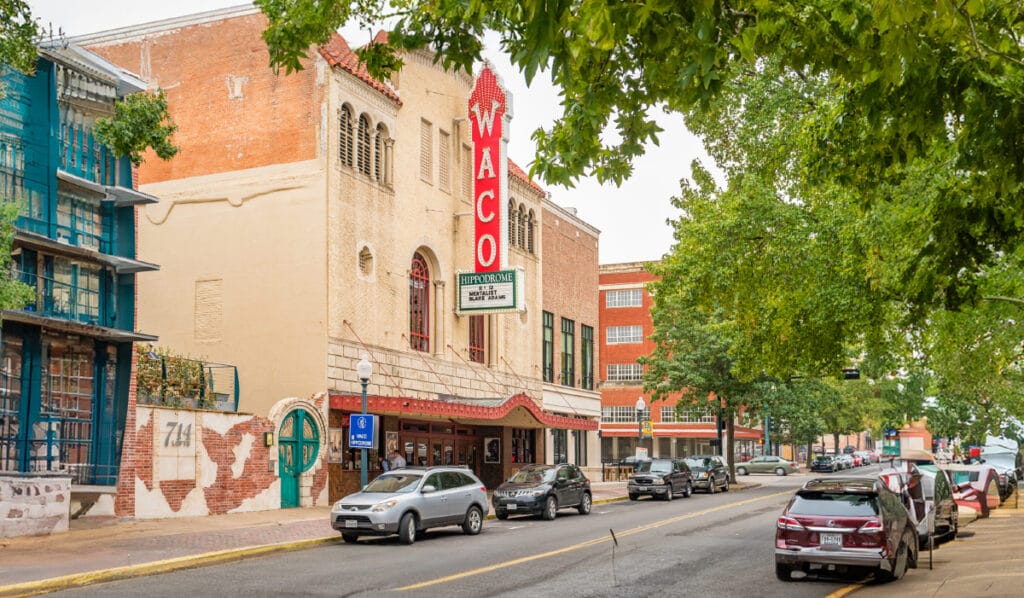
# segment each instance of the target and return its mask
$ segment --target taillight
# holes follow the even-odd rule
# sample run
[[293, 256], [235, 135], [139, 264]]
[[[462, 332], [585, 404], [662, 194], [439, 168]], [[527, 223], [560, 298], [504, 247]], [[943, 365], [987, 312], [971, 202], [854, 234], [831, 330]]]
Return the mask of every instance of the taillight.
[[858, 533], [879, 533], [884, 531], [882, 523], [880, 520], [872, 519], [863, 524], [858, 530]]
[[795, 531], [802, 531], [805, 529], [803, 525], [793, 518], [785, 516], [779, 516], [777, 523], [777, 527], [780, 529]]
[[794, 469], [798, 468], [798, 466], [796, 462], [791, 462], [790, 464]]

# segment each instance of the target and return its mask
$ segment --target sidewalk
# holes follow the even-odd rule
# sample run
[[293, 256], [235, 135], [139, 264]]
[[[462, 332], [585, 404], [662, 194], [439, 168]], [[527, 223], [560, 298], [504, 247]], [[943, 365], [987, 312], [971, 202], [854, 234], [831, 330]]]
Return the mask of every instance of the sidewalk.
[[933, 569], [928, 569], [928, 550], [920, 552], [918, 569], [910, 569], [902, 580], [888, 584], [848, 586], [830, 595], [834, 597], [846, 595], [858, 598], [903, 596], [960, 597], [966, 596], [1007, 597], [1024, 595], [1024, 495], [1018, 505], [1016, 496], [1011, 496], [1003, 505], [992, 511], [990, 518], [976, 520], [961, 528], [960, 535], [955, 541], [942, 545], [934, 550], [932, 561]]
[[[233, 560], [267, 552], [300, 549], [321, 543], [337, 541], [340, 536], [329, 524], [330, 507], [316, 507], [158, 520], [119, 520], [115, 518], [88, 518], [72, 520], [70, 532], [47, 536], [0, 539], [0, 596], [23, 596], [83, 585]], [[594, 504], [626, 499], [626, 482], [592, 482]]]

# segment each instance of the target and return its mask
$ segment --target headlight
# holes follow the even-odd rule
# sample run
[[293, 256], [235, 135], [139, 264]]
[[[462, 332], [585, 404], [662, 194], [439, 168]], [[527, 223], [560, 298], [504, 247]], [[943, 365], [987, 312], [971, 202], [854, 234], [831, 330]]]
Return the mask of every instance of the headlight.
[[546, 494], [546, 489], [544, 488], [535, 488], [528, 491], [530, 496], [537, 497]]
[[665, 483], [664, 479], [660, 478], [654, 478], [652, 482], [653, 485], [664, 485]]
[[333, 508], [333, 510], [341, 510], [342, 501], [340, 500], [336, 502]]
[[706, 472], [701, 472], [700, 474], [699, 472], [698, 478], [702, 479], [710, 477], [708, 476], [710, 475]]
[[378, 503], [371, 508], [371, 512], [383, 512], [388, 510], [398, 504], [398, 501], [394, 499]]

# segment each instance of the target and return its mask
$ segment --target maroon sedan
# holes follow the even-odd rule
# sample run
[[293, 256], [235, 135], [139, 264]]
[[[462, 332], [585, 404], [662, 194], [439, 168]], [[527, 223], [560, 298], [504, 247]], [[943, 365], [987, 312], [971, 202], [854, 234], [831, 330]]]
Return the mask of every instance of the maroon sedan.
[[780, 580], [789, 581], [794, 570], [809, 573], [817, 571], [846, 572], [853, 570], [872, 570], [878, 579], [891, 580], [901, 578], [908, 568], [917, 567], [918, 545], [916, 531], [902, 502], [878, 478], [825, 478], [808, 481], [792, 498], [777, 521], [775, 545], [776, 574]]

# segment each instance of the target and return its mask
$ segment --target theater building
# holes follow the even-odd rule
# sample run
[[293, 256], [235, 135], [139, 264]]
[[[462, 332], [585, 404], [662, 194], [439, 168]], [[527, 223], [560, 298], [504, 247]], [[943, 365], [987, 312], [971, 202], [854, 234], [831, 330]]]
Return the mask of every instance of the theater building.
[[[404, 55], [405, 66], [385, 84], [371, 79], [341, 35], [312, 50], [299, 73], [274, 74], [261, 36], [267, 21], [255, 8], [241, 6], [86, 36], [79, 42], [166, 91], [181, 153], [168, 163], [146, 163], [140, 171], [142, 187], [165, 201], [139, 210], [140, 250], [162, 264], [162, 271], [139, 286], [140, 325], [159, 332], [162, 343], [183, 353], [238, 366], [241, 387], [238, 409], [273, 420], [277, 450], [267, 466], [277, 473], [283, 506], [324, 505], [359, 486], [359, 451], [349, 448], [350, 416], [361, 411], [364, 390], [355, 365], [365, 356], [373, 366], [365, 388], [368, 411], [381, 417], [369, 463], [377, 471], [386, 448], [399, 448], [410, 465], [461, 464], [473, 468], [489, 487], [499, 484], [519, 463], [542, 462], [552, 454], [551, 430], [597, 434], [596, 409], [556, 408], [547, 401], [542, 377], [543, 273], [559, 271], [558, 254], [543, 260], [547, 194], [497, 148], [483, 165], [474, 133], [502, 125], [500, 115], [490, 123], [490, 95], [471, 108], [475, 86], [491, 72], [482, 65], [477, 77], [445, 71], [427, 51]], [[515, 273], [515, 305], [479, 313], [465, 306], [459, 274], [479, 272], [481, 242], [494, 266]], [[500, 227], [486, 242], [478, 240], [477, 219]], [[494, 194], [478, 200], [484, 180], [493, 183]], [[502, 108], [510, 119], [515, 108], [510, 98]]]
[[[601, 460], [610, 462], [634, 456], [638, 446], [645, 448], [650, 457], [684, 457], [695, 454], [718, 454], [717, 440], [719, 436], [717, 414], [713, 402], [708, 402], [708, 410], [677, 409], [678, 395], [653, 403], [649, 394], [643, 391], [643, 366], [636, 361], [640, 357], [650, 355], [656, 347], [652, 340], [653, 324], [650, 314], [653, 300], [647, 286], [658, 279], [647, 270], [644, 262], [600, 265], [599, 272], [601, 410]], [[763, 432], [737, 424], [734, 425], [736, 453], [753, 454], [753, 449]], [[650, 434], [642, 431], [643, 420], [650, 420]], [[643, 397], [645, 409], [638, 413], [637, 399]], [[723, 446], [728, 445], [722, 430]]]

